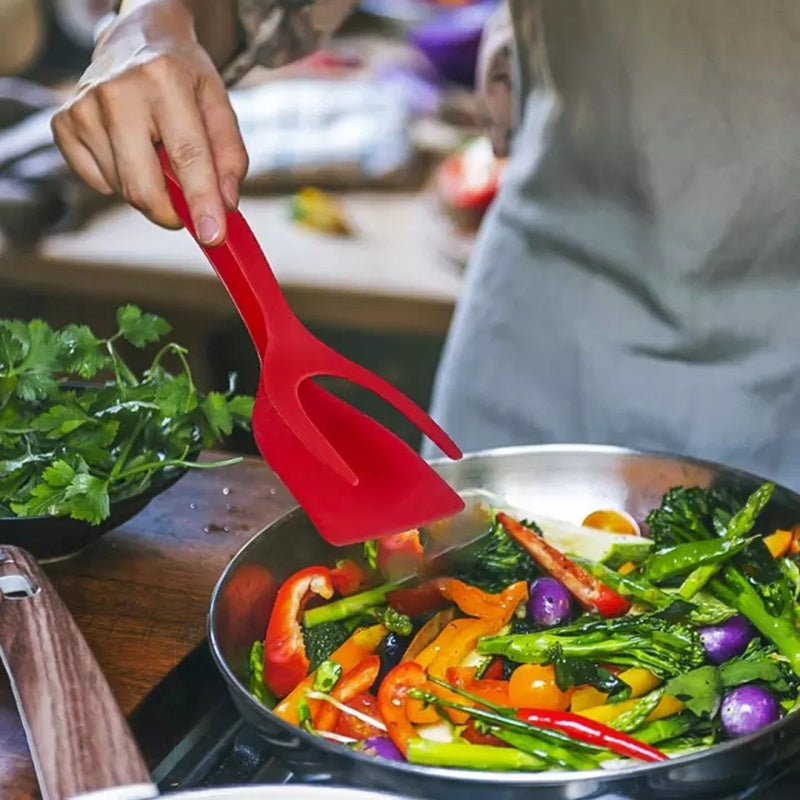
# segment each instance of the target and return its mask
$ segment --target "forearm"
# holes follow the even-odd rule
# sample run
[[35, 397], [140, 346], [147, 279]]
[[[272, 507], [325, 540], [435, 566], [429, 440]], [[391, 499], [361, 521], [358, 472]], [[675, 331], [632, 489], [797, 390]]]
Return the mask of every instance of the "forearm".
[[120, 17], [135, 13], [139, 13], [145, 37], [149, 34], [160, 35], [162, 31], [179, 29], [192, 30], [198, 41], [209, 54], [218, 69], [229, 63], [235, 54], [239, 43], [239, 31], [237, 13], [237, 0], [144, 0], [120, 0], [118, 11]]

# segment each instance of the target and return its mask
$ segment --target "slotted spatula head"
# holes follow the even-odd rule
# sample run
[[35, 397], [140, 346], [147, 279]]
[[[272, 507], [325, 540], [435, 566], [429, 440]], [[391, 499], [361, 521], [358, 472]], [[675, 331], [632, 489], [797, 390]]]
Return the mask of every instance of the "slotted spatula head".
[[[463, 508], [463, 500], [412, 448], [377, 422], [311, 381], [306, 381], [300, 386], [301, 400], [310, 417], [359, 477], [358, 485], [350, 484], [329, 468], [321, 465], [297, 440], [265, 397], [258, 403], [259, 411], [253, 418], [253, 433], [263, 457], [281, 478], [324, 538], [334, 545], [346, 545], [419, 527], [456, 514]], [[358, 439], [350, 433], [356, 425], [362, 433]], [[372, 445], [364, 446], [365, 437]]]
[[[294, 401], [303, 414], [287, 413], [287, 393], [276, 393], [284, 408], [276, 408], [269, 391], [275, 389], [275, 381], [260, 380], [253, 413], [253, 434], [260, 451], [327, 541], [335, 545], [352, 544], [421, 526], [457, 514], [464, 506], [463, 500], [414, 450], [385, 427], [312, 382], [312, 374], [337, 374], [314, 368], [293, 386]], [[261, 251], [254, 253], [255, 237], [239, 212], [228, 215], [228, 239], [213, 249], [200, 245], [231, 296], [246, 325], [262, 363], [274, 343], [269, 337], [272, 310], [283, 326], [293, 316]], [[402, 410], [409, 409], [426, 432], [430, 431], [452, 457], [460, 457], [460, 451], [436, 424], [395, 389], [363, 369], [349, 363], [373, 387]], [[174, 176], [163, 148], [158, 150], [174, 209], [197, 241], [184, 195]], [[347, 362], [343, 357], [318, 342], [336, 361]]]

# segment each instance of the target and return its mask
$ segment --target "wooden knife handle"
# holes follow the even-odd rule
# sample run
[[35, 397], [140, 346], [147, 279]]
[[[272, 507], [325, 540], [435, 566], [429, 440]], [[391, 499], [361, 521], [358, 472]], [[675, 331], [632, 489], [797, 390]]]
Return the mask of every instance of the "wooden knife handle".
[[0, 545], [0, 656], [8, 672], [33, 759], [43, 800], [68, 800], [84, 793], [121, 786], [121, 796], [132, 798], [157, 798], [158, 793], [125, 719], [90, 649], [68, 610], [33, 557], [23, 549]]

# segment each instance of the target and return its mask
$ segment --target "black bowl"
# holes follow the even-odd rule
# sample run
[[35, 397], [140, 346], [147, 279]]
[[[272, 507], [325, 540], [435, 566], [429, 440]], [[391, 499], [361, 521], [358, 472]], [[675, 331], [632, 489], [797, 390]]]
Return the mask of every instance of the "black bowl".
[[187, 468], [167, 467], [154, 476], [146, 491], [111, 503], [109, 517], [97, 525], [67, 517], [50, 516], [18, 517], [0, 517], [0, 543], [25, 548], [39, 560], [44, 562], [64, 559], [76, 554], [104, 534], [120, 526], [138, 514], [156, 497], [174, 484], [187, 472]]

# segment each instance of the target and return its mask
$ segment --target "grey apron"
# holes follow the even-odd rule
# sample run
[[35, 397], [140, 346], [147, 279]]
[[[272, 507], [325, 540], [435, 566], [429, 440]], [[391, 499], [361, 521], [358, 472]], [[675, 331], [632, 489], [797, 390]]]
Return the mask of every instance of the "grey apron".
[[800, 131], [800, 1], [777, 0], [511, 0], [518, 52], [518, 120], [506, 182], [481, 231], [438, 372], [431, 412], [466, 450], [529, 443], [587, 442], [653, 449], [718, 460], [800, 488]]

